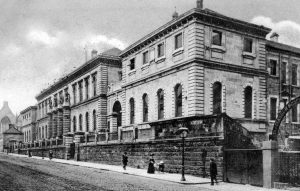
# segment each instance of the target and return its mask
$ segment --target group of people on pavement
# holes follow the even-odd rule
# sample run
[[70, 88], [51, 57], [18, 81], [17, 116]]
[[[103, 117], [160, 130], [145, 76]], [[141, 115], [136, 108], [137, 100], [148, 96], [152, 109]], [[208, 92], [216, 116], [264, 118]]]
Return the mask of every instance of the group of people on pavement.
[[[210, 162], [210, 171], [211, 181], [211, 185], [214, 185], [214, 181], [217, 185], [218, 184], [217, 177], [217, 165], [213, 157], [212, 159], [211, 157]], [[150, 154], [150, 157], [148, 166], [147, 173], [152, 174], [156, 173], [155, 172], [155, 166], [156, 164], [154, 158], [154, 154]], [[126, 166], [128, 165], [128, 159], [127, 152], [124, 152], [124, 154], [122, 156], [123, 169], [126, 170]], [[159, 172], [164, 172], [164, 170], [165, 166], [163, 161], [162, 161], [158, 164], [158, 168]]]
[[[149, 161], [147, 173], [152, 174], [156, 173], [155, 172], [155, 165], [156, 165], [155, 161], [153, 157], [154, 157], [154, 154], [150, 154], [151, 157]], [[122, 156], [123, 169], [126, 170], [126, 167], [128, 163], [128, 159], [127, 152], [124, 152], [124, 154]], [[159, 172], [164, 172], [164, 162], [162, 161], [160, 161], [159, 165], [158, 163], [158, 168]]]

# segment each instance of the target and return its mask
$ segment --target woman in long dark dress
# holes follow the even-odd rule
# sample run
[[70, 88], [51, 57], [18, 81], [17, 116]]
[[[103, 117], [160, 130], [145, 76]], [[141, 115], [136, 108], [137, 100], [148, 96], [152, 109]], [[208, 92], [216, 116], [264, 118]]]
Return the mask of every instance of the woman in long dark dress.
[[151, 157], [149, 161], [148, 169], [147, 173], [154, 174], [155, 170], [154, 163], [155, 165], [155, 161], [153, 157], [153, 154], [151, 154]]

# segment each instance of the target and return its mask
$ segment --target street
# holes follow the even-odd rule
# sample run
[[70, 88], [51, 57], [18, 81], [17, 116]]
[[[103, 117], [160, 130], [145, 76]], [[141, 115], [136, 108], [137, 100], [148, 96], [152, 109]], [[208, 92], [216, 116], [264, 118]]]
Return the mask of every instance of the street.
[[111, 190], [134, 190], [138, 191], [143, 190], [165, 190], [163, 191], [172, 190], [186, 190], [190, 191], [209, 190], [211, 189], [201, 188], [197, 185], [186, 185], [142, 177], [96, 169], [71, 165], [61, 164], [46, 160], [39, 160], [31, 158], [25, 158], [10, 156], [11, 155], [0, 154], [0, 191], [30, 191], [35, 190], [52, 191], [65, 190], [69, 191], [78, 190]]

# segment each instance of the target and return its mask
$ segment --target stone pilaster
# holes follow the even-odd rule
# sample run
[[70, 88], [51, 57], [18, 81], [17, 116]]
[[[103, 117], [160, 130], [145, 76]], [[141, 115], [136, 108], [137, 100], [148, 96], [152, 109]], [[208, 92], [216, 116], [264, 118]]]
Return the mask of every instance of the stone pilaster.
[[97, 131], [100, 132], [106, 132], [107, 128], [107, 94], [108, 76], [108, 67], [105, 65], [101, 64], [99, 68], [98, 77], [99, 80], [97, 80], [98, 84], [97, 84], [100, 97], [98, 101], [98, 127]]
[[62, 138], [63, 132], [63, 111], [62, 109], [58, 109], [57, 116], [57, 136], [58, 138]]
[[53, 124], [52, 128], [53, 126], [52, 131], [52, 138], [56, 139], [55, 138], [57, 137], [57, 132], [58, 118], [58, 114], [57, 110], [52, 112], [54, 113], [52, 114], [53, 116], [53, 122], [52, 126]]
[[48, 127], [47, 132], [48, 130], [47, 135], [47, 137], [45, 138], [50, 139], [52, 136], [52, 130], [53, 126], [52, 128], [53, 124], [53, 117], [52, 113], [48, 113]]
[[64, 141], [65, 139], [64, 143], [66, 148], [65, 159], [68, 160], [70, 159], [71, 155], [71, 144], [73, 144], [73, 141], [74, 137], [73, 133], [67, 133], [69, 134], [64, 134]]
[[70, 132], [71, 121], [70, 117], [71, 119], [70, 115], [71, 111], [70, 112], [70, 107], [66, 106], [67, 107], [63, 107], [63, 135], [65, 135], [69, 132]]

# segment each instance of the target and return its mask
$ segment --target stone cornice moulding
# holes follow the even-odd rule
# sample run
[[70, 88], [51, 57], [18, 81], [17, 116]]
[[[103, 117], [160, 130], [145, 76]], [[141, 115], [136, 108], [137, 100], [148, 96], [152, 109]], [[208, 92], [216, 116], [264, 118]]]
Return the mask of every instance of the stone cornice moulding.
[[157, 79], [177, 72], [178, 70], [182, 70], [187, 68], [192, 64], [200, 64], [204, 67], [206, 68], [219, 70], [233, 72], [243, 74], [247, 74], [257, 76], [267, 76], [268, 72], [264, 70], [260, 69], [253, 68], [236, 65], [234, 65], [230, 63], [225, 63], [207, 60], [199, 58], [193, 58], [182, 63], [178, 64], [166, 69], [162, 70], [150, 75], [131, 82], [122, 85], [121, 87], [126, 89], [129, 88]]
[[146, 46], [157, 39], [162, 37], [168, 34], [174, 30], [190, 22], [190, 21], [194, 21], [210, 26], [214, 26], [220, 28], [226, 28], [226, 30], [232, 31], [240, 33], [244, 35], [253, 36], [257, 38], [265, 39], [266, 35], [271, 31], [271, 29], [240, 20], [228, 17], [215, 12], [208, 9], [203, 10], [195, 8], [181, 15], [176, 19], [174, 19], [145, 36], [131, 45], [121, 52], [120, 57], [124, 58], [130, 55]]

